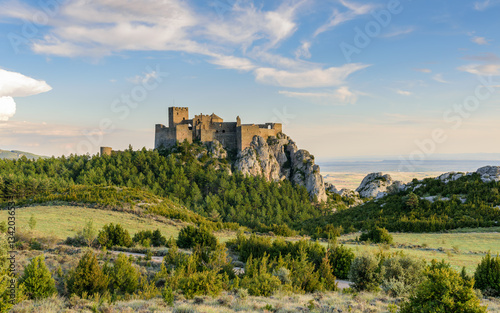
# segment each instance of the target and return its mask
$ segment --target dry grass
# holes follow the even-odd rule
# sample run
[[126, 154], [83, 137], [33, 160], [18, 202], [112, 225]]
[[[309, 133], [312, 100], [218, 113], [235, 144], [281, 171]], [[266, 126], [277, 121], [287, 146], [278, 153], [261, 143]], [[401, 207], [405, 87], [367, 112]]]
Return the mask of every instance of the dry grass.
[[[55, 297], [39, 301], [25, 301], [14, 307], [11, 312], [16, 313], [41, 312], [104, 312], [108, 313], [127, 312], [145, 313], [150, 312], [174, 312], [178, 313], [185, 312], [223, 313], [242, 312], [275, 312], [279, 313], [292, 312], [360, 312], [367, 313], [396, 312], [396, 300], [383, 294], [363, 293], [354, 295], [335, 292], [302, 295], [294, 294], [277, 294], [271, 297], [251, 297], [241, 298], [230, 293], [225, 293], [216, 298], [206, 297], [198, 297], [193, 300], [185, 300], [180, 297], [175, 302], [173, 307], [168, 307], [161, 299], [120, 301], [113, 304], [104, 303], [100, 304], [95, 301], [76, 298], [68, 300], [59, 297]], [[488, 307], [488, 312], [500, 312], [500, 299], [485, 299], [481, 302]]]

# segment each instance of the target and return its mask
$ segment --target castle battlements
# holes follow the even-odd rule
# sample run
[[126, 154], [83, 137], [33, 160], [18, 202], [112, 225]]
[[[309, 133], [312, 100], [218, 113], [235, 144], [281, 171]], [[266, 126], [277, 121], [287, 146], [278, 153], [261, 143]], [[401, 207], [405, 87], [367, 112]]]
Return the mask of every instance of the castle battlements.
[[226, 150], [235, 150], [240, 151], [250, 146], [250, 144], [254, 136], [260, 136], [266, 139], [271, 136], [275, 136], [282, 131], [282, 123], [250, 124], [241, 124], [241, 120], [238, 115], [235, 122], [224, 122], [222, 118], [213, 113], [209, 115], [200, 114], [194, 116], [191, 120], [189, 117], [189, 111], [187, 107], [168, 107], [169, 115], [169, 125], [156, 124], [155, 131], [155, 148], [166, 147], [170, 147], [179, 142], [186, 140], [191, 143], [195, 140], [199, 140], [202, 142], [210, 142], [216, 140], [220, 142]]

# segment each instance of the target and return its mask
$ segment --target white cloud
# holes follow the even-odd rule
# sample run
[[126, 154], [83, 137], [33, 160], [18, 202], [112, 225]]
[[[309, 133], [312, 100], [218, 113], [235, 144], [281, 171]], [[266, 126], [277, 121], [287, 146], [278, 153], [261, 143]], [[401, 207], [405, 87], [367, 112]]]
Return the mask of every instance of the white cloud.
[[326, 105], [335, 105], [352, 104], [356, 102], [358, 98], [357, 92], [352, 92], [347, 86], [343, 86], [332, 92], [301, 92], [283, 91], [279, 91], [279, 94], [282, 94], [288, 97], [303, 99], [316, 103]]
[[478, 1], [474, 2], [474, 9], [479, 11], [483, 11], [488, 8], [495, 5], [500, 3], [500, 1], [496, 0], [485, 0], [483, 1]]
[[[350, 74], [368, 66], [361, 64], [347, 64], [337, 67], [332, 67], [304, 60], [310, 58], [311, 41], [304, 40], [295, 53], [295, 58], [284, 56], [276, 52], [281, 43], [291, 37], [298, 29], [298, 15], [305, 11], [304, 7], [310, 4], [311, 0], [284, 0], [273, 9], [267, 10], [248, 1], [237, 1], [227, 8], [223, 18], [217, 18], [217, 12], [204, 11], [199, 13], [188, 1], [180, 0], [159, 1], [155, 0], [132, 1], [112, 0], [75, 0], [62, 3], [58, 14], [51, 18], [38, 40], [33, 41], [32, 48], [36, 53], [69, 57], [89, 57], [98, 58], [128, 51], [175, 51], [204, 56], [206, 61], [222, 68], [254, 73], [256, 81], [261, 83], [294, 88], [342, 86]], [[339, 0], [345, 11], [336, 15], [324, 27], [324, 31], [342, 22], [370, 12], [375, 6], [365, 4], [361, 5], [344, 0]], [[20, 10], [8, 10], [0, 12], [0, 16], [19, 18]], [[38, 8], [19, 4], [23, 9], [23, 17], [36, 13]], [[136, 83], [147, 78], [142, 75], [128, 79]], [[20, 0], [12, 0], [12, 3], [21, 3]]]
[[39, 80], [34, 79], [18, 73], [0, 69], [0, 97], [21, 97], [33, 95], [49, 91], [52, 89], [45, 81]]
[[414, 68], [414, 70], [419, 72], [426, 73], [431, 73], [432, 71], [432, 70], [425, 68]]
[[396, 90], [396, 93], [400, 95], [408, 96], [412, 95], [412, 92], [407, 91], [403, 90]]
[[37, 94], [49, 91], [52, 89], [45, 81], [37, 80], [18, 73], [0, 69], [0, 121], [6, 121], [13, 117], [16, 112], [16, 104], [13, 97], [23, 97]]
[[356, 63], [349, 64], [346, 64], [340, 67], [332, 67], [325, 69], [316, 69], [299, 72], [294, 72], [279, 70], [272, 68], [259, 68], [255, 70], [256, 78], [257, 82], [285, 87], [297, 88], [318, 87], [324, 87], [337, 86], [343, 84], [348, 75], [349, 75], [356, 71], [366, 68], [368, 65]]
[[484, 37], [481, 37], [475, 36], [471, 38], [471, 41], [479, 45], [488, 45], [490, 40], [489, 40]]
[[13, 98], [11, 97], [0, 97], [0, 121], [6, 121], [10, 118], [13, 117], [16, 111], [16, 104]]
[[309, 50], [311, 46], [311, 43], [307, 41], [303, 41], [301, 45], [295, 52], [295, 57], [298, 58], [302, 58], [302, 57], [307, 59], [311, 58], [311, 54]]
[[500, 75], [500, 64], [470, 64], [468, 65], [462, 66], [458, 68], [458, 70], [466, 72], [477, 75], [484, 75], [482, 76], [491, 75]]
[[413, 32], [414, 30], [415, 32], [415, 27], [408, 27], [404, 28], [401, 28], [393, 30], [390, 32], [386, 34], [381, 36], [381, 37], [388, 38], [396, 37], [408, 34]]
[[440, 74], [436, 74], [431, 78], [434, 80], [441, 83], [450, 83], [444, 79], [443, 80], [442, 74], [438, 73]]
[[314, 33], [314, 37], [335, 27], [343, 23], [354, 19], [359, 16], [367, 14], [374, 10], [375, 6], [370, 4], [358, 4], [344, 0], [338, 0], [349, 11], [343, 12], [339, 12], [337, 8], [333, 12], [331, 17], [328, 22], [318, 28]]

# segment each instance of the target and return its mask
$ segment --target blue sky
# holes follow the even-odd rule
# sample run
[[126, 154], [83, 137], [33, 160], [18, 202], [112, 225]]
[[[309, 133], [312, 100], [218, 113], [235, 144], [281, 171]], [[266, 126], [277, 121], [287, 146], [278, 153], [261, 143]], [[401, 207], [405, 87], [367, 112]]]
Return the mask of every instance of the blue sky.
[[228, 121], [234, 121], [239, 114], [243, 123], [280, 122], [284, 124], [284, 132], [319, 158], [382, 155], [428, 158], [440, 153], [500, 153], [498, 120], [500, 116], [500, 0], [465, 1], [461, 0], [379, 1], [317, 0], [263, 1], [230, 0], [196, 1], [191, 0], [139, 1], [112, 0], [90, 1], [51, 0], [27, 1], [0, 0], [0, 149], [18, 149], [46, 155], [77, 153], [96, 153], [101, 145], [124, 150], [130, 143], [136, 148], [153, 148], [155, 123], [167, 123], [167, 106], [189, 106], [191, 115], [214, 112]]

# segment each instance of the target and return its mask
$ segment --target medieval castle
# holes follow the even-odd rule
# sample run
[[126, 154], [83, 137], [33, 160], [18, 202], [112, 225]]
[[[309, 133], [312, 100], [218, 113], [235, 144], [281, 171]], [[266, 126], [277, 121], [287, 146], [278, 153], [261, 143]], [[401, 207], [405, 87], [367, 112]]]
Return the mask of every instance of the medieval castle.
[[195, 115], [193, 119], [189, 119], [188, 107], [169, 107], [169, 123], [168, 127], [161, 124], [156, 124], [155, 135], [155, 149], [162, 147], [169, 147], [173, 145], [177, 142], [182, 142], [186, 140], [191, 143], [195, 140], [203, 142], [211, 142], [215, 140], [219, 141], [226, 150], [232, 150], [241, 151], [250, 146], [250, 144], [254, 136], [260, 136], [266, 139], [270, 136], [275, 136], [282, 131], [282, 123], [250, 124], [242, 124], [238, 115], [235, 122], [224, 122], [222, 118], [214, 114], [208, 115]]

